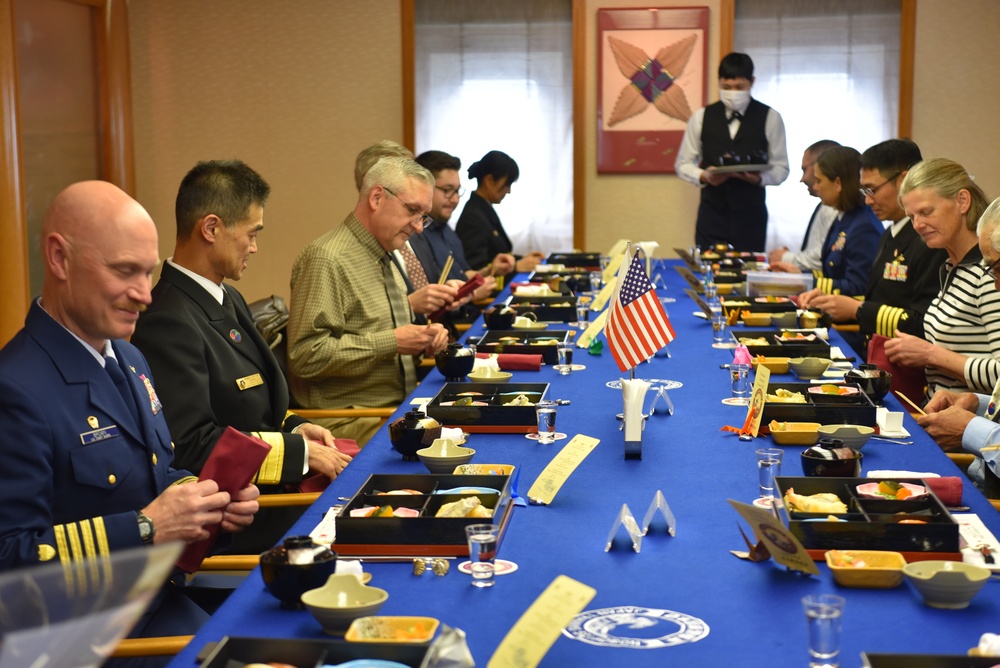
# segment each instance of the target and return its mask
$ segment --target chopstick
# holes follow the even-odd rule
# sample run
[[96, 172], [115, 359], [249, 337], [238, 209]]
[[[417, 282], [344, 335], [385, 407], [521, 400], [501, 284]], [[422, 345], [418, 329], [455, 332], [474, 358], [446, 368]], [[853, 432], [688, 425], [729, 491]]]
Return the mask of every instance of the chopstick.
[[895, 393], [897, 397], [901, 399], [911, 407], [916, 410], [919, 415], [925, 416], [926, 412], [923, 410], [911, 400], [899, 391], [893, 393]]
[[449, 254], [444, 267], [438, 280], [438, 284], [444, 284], [446, 281], [452, 267], [454, 261], [453, 256], [450, 252]]
[[1000, 444], [994, 444], [992, 445], [985, 446], [981, 448], [980, 447], [980, 452], [989, 451], [995, 451], [1000, 450]]

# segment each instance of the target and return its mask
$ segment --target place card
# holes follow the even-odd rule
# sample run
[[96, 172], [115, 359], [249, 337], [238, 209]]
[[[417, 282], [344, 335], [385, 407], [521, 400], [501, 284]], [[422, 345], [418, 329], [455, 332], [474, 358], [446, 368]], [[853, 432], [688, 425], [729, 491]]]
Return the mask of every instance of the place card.
[[526, 496], [531, 504], [540, 505], [549, 505], [561, 487], [576, 468], [590, 453], [600, 441], [597, 439], [580, 434], [576, 434], [549, 463], [532, 485]]
[[487, 664], [488, 668], [533, 668], [539, 664], [566, 626], [573, 620], [596, 595], [595, 589], [561, 574], [550, 584], [517, 621], [501, 642]]
[[790, 569], [810, 574], [818, 575], [819, 571], [812, 559], [798, 540], [775, 515], [768, 511], [751, 505], [728, 499], [731, 505], [751, 527], [758, 541], [763, 542], [776, 562]]
[[639, 527], [628, 505], [623, 504], [613, 523], [606, 542], [605, 552], [610, 551], [615, 537], [619, 531], [621, 527], [624, 527], [634, 550], [637, 554], [641, 552], [641, 544], [644, 533]]
[[657, 490], [649, 507], [644, 517], [642, 529], [642, 534], [646, 535], [658, 510], [662, 514], [666, 523], [668, 532], [670, 536], [676, 536], [676, 520], [661, 490]]
[[331, 507], [325, 514], [323, 518], [309, 534], [309, 535], [317, 545], [324, 545], [328, 547], [336, 541], [336, 518], [343, 506]]
[[701, 297], [697, 292], [689, 288], [685, 288], [685, 292], [699, 307], [702, 311], [709, 319], [718, 314], [714, 311], [711, 308]]
[[608, 316], [608, 310], [606, 309], [591, 321], [586, 329], [576, 342], [576, 346], [579, 348], [587, 349], [596, 337], [605, 327]]
[[609, 261], [603, 272], [603, 281], [607, 284], [614, 284], [614, 279], [624, 259], [626, 249], [622, 249], [621, 251], [609, 255]]
[[626, 251], [630, 241], [626, 239], [619, 239], [614, 244], [604, 255], [610, 258], [617, 256], [623, 256]]
[[[751, 399], [748, 406], [747, 421], [749, 428], [749, 432], [753, 437], [757, 437], [764, 407], [766, 400], [770, 374], [769, 368], [762, 364], [758, 364], [755, 376], [755, 381], [751, 391]], [[746, 424], [743, 433], [748, 433]]]
[[595, 297], [592, 303], [592, 310], [599, 310], [604, 309], [614, 294], [617, 281], [613, 280], [608, 280], [600, 291]]

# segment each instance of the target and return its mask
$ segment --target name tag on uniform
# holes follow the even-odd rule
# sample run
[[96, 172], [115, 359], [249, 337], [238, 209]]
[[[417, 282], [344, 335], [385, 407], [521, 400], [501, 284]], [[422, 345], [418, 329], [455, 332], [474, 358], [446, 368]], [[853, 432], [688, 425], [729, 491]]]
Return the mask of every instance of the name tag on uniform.
[[264, 382], [260, 373], [256, 373], [236, 380], [236, 384], [241, 391], [254, 387], [262, 385]]
[[88, 445], [112, 438], [120, 436], [120, 432], [117, 425], [111, 425], [107, 427], [96, 429], [92, 431], [86, 432], [80, 434], [80, 440], [83, 445]]

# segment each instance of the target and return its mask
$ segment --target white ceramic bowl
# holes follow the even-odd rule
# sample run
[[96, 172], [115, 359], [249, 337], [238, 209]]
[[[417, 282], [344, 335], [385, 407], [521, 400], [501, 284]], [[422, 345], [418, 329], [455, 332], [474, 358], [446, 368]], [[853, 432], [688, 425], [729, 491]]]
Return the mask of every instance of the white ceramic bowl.
[[453, 472], [456, 466], [469, 463], [475, 454], [476, 450], [455, 445], [450, 439], [436, 439], [431, 446], [417, 451], [417, 455], [420, 460], [431, 473], [440, 474], [448, 474]]
[[962, 562], [931, 560], [907, 564], [902, 570], [907, 579], [922, 596], [925, 604], [931, 607], [949, 609], [961, 609], [967, 607], [973, 598], [991, 576], [991, 570]]
[[793, 358], [789, 360], [789, 365], [791, 369], [799, 378], [806, 379], [810, 379], [819, 378], [829, 367], [832, 361], [829, 359], [814, 357], [806, 357], [804, 358]]
[[839, 425], [823, 425], [817, 429], [820, 439], [829, 438], [838, 439], [843, 441], [844, 446], [860, 451], [874, 433], [874, 428], [860, 425], [851, 425], [841, 424]]
[[326, 633], [339, 635], [344, 633], [355, 619], [376, 614], [388, 598], [388, 594], [385, 590], [364, 585], [355, 574], [333, 574], [322, 587], [302, 593], [301, 601], [320, 624]]

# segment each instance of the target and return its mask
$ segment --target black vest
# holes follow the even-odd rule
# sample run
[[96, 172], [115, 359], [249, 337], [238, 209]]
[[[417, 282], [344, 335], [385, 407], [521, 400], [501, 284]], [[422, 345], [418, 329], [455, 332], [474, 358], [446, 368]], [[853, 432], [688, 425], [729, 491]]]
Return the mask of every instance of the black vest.
[[[730, 138], [726, 106], [720, 101], [705, 108], [701, 138], [702, 154], [701, 167], [718, 166], [720, 157], [727, 152], [742, 155], [758, 151], [770, 153], [765, 128], [769, 107], [751, 98], [735, 138]], [[701, 199], [719, 210], [736, 210], [765, 205], [765, 192], [763, 187], [733, 178], [718, 186], [707, 186], [701, 189]]]

